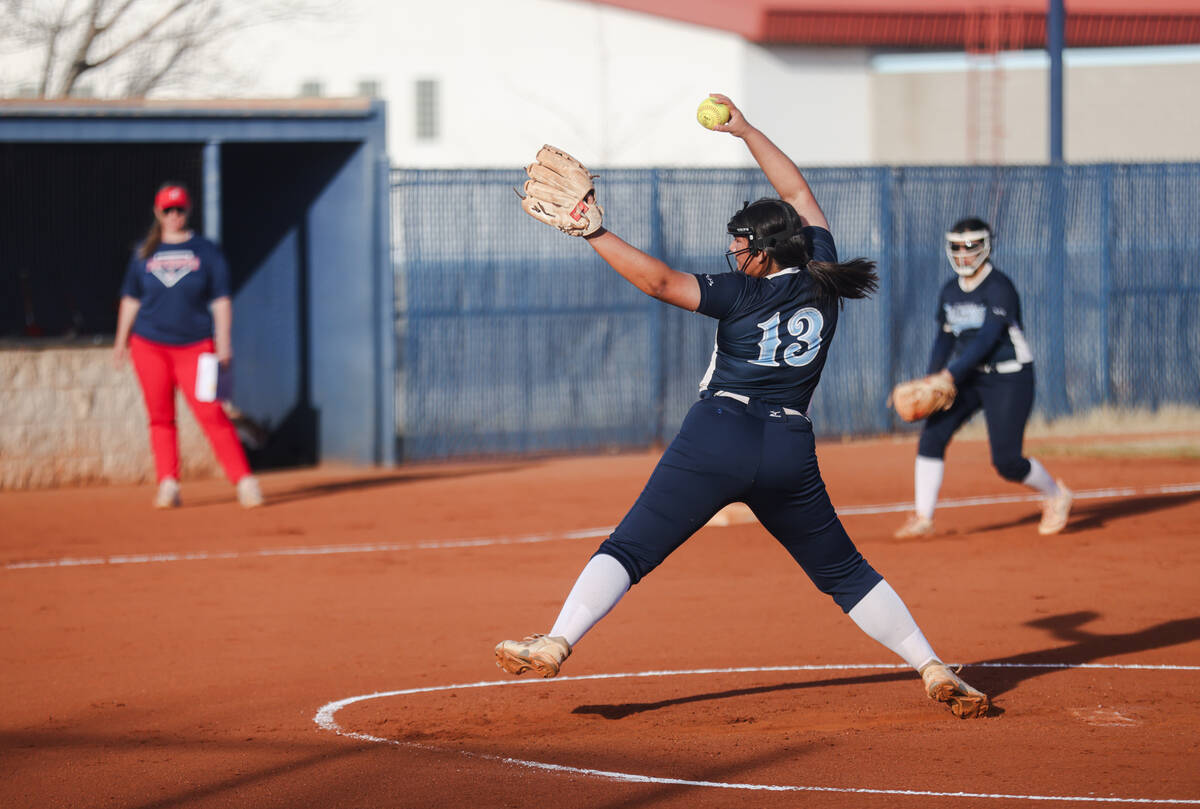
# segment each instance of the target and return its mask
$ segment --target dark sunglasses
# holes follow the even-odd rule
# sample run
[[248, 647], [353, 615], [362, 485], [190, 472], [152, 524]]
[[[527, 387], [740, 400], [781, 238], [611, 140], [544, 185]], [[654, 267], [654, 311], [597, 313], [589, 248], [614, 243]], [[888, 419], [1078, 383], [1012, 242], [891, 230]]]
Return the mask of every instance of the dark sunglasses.
[[951, 242], [949, 248], [951, 252], [965, 252], [975, 250], [984, 243], [980, 241], [974, 242]]
[[188, 211], [186, 208], [178, 206], [174, 206], [163, 209], [163, 214], [177, 213], [182, 215], [186, 215]]

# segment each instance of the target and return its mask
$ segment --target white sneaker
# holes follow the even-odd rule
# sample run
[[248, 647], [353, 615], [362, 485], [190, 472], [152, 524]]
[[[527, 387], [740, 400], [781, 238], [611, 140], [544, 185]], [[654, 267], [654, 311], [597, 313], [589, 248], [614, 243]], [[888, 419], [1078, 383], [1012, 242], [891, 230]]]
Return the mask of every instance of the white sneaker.
[[178, 508], [181, 504], [180, 487], [178, 481], [174, 478], [168, 477], [161, 480], [159, 484], [154, 502], [154, 507], [159, 509]]
[[256, 478], [251, 475], [247, 475], [238, 481], [236, 488], [238, 500], [240, 504], [243, 508], [255, 508], [263, 505], [264, 501], [260, 486]]
[[1073, 500], [1073, 492], [1060, 480], [1056, 480], [1060, 494], [1046, 498], [1043, 504], [1043, 515], [1038, 528], [1039, 535], [1052, 535], [1061, 532], [1067, 523]]
[[898, 539], [903, 539], [919, 537], [931, 535], [934, 531], [933, 519], [921, 515], [914, 512], [910, 515], [905, 523], [894, 533], [894, 537]]

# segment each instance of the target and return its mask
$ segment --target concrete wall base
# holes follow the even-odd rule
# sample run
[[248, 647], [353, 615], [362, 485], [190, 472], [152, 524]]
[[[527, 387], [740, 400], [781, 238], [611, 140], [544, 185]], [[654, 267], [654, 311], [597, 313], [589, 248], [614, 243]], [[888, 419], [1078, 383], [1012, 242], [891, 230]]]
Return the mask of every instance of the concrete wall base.
[[[138, 382], [130, 364], [116, 370], [111, 363], [111, 347], [27, 347], [0, 349], [0, 490], [39, 488], [98, 483], [122, 484], [153, 483], [156, 476], [149, 444], [148, 421]], [[203, 479], [222, 474], [207, 441], [181, 394], [177, 394], [176, 407], [181, 460], [180, 479]]]

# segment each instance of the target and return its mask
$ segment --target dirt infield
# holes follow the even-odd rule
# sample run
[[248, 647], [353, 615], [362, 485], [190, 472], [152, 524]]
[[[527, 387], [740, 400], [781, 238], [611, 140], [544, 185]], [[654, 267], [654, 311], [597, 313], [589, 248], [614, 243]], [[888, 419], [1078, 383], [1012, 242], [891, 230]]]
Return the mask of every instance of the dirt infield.
[[243, 512], [223, 481], [185, 482], [184, 509], [153, 512], [150, 487], [65, 489], [0, 494], [0, 651], [5, 699], [0, 806], [7, 807], [677, 807], [984, 807], [1200, 804], [1200, 541], [1200, 461], [1190, 458], [1056, 452], [1045, 463], [1080, 494], [1067, 532], [1048, 539], [1036, 535], [1037, 505], [991, 471], [982, 441], [958, 441], [951, 450], [936, 536], [902, 543], [889, 537], [911, 495], [913, 439], [819, 444], [824, 476], [851, 536], [905, 599], [935, 648], [996, 702], [989, 718], [963, 722], [924, 697], [917, 676], [857, 630], [756, 523], [705, 528], [641, 584], [578, 646], [558, 680], [525, 682], [496, 670], [490, 649], [501, 639], [547, 629], [579, 569], [636, 496], [657, 457], [652, 453], [373, 470], [317, 469], [264, 475], [268, 507]]

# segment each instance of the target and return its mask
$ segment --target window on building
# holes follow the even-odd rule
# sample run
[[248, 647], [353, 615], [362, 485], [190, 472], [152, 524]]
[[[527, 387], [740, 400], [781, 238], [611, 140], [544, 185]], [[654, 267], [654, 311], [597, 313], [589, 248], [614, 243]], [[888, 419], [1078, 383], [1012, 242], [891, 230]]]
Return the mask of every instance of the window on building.
[[315, 98], [323, 96], [324, 92], [322, 81], [316, 80], [306, 80], [301, 84], [299, 93], [300, 97], [309, 98]]
[[380, 98], [382, 94], [381, 91], [381, 84], [378, 80], [370, 79], [368, 80], [360, 80], [357, 84], [357, 95], [361, 97], [374, 98]]
[[430, 79], [416, 80], [415, 90], [416, 114], [416, 137], [420, 140], [432, 140], [437, 138], [439, 134], [438, 84], [436, 80]]

